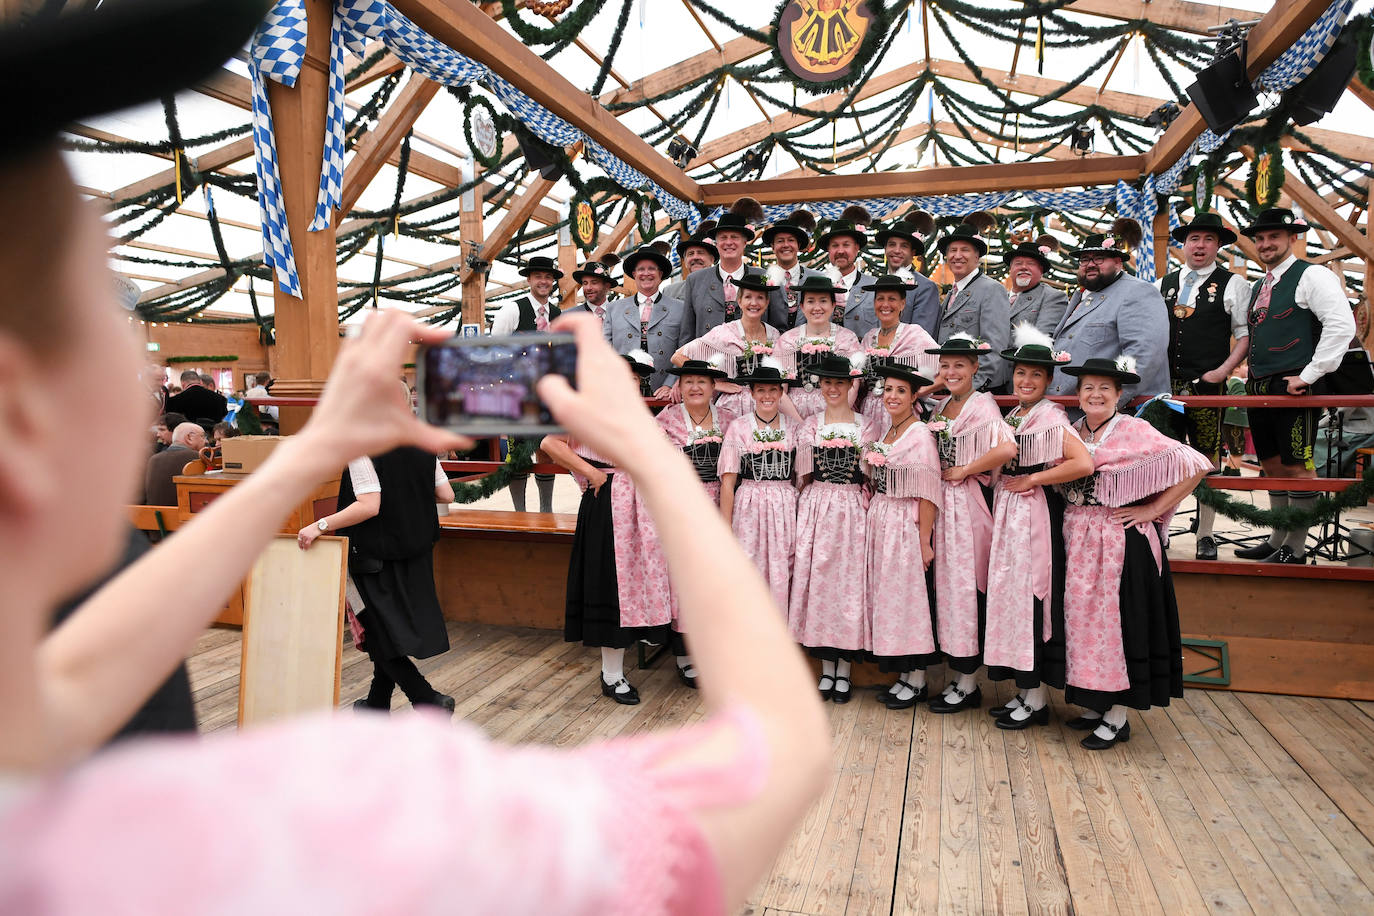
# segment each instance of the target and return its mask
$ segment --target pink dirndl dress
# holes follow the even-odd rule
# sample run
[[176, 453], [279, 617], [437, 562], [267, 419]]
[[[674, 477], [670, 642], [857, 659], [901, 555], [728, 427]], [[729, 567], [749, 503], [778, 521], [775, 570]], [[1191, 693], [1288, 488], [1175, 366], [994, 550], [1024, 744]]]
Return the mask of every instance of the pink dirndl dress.
[[720, 475], [737, 474], [732, 515], [732, 529], [739, 543], [764, 576], [773, 598], [782, 614], [787, 614], [794, 560], [797, 506], [797, 492], [793, 479], [798, 441], [795, 428], [780, 414], [783, 438], [774, 442], [759, 441], [763, 435], [752, 413], [737, 419], [727, 428], [718, 469]]
[[1064, 685], [1063, 592], [1064, 588], [1063, 499], [1054, 488], [1038, 486], [1017, 494], [1004, 488], [1009, 479], [1053, 467], [1064, 459], [1064, 436], [1075, 436], [1062, 406], [1043, 399], [1023, 414], [1016, 407], [1005, 419], [1014, 429], [1019, 455], [1003, 467], [994, 489], [993, 532], [988, 577], [984, 661], [992, 680], [1014, 679], [1019, 688], [1030, 689], [1044, 683], [1061, 689]]
[[874, 493], [868, 507], [864, 542], [866, 563], [865, 612], [868, 651], [883, 672], [906, 672], [940, 662], [941, 657], [936, 640], [929, 577], [923, 569], [918, 521], [920, 500], [926, 500], [939, 507], [942, 495], [939, 460], [934, 438], [924, 423], [912, 422], [890, 446], [882, 443], [891, 426], [890, 416], [885, 413], [882, 419], [865, 427], [864, 466]]
[[814, 379], [805, 374], [805, 367], [830, 352], [847, 357], [860, 351], [861, 347], [857, 336], [850, 330], [832, 322], [825, 337], [817, 338], [809, 333], [805, 325], [784, 332], [778, 340], [777, 355], [787, 371], [800, 380], [801, 384], [789, 389], [788, 395], [800, 415], [804, 418], [824, 411], [825, 404]]
[[1111, 518], [1112, 508], [1140, 504], [1193, 475], [1211, 470], [1210, 460], [1186, 445], [1161, 434], [1143, 420], [1117, 414], [1100, 433], [1098, 443], [1085, 443], [1094, 457], [1094, 474], [1059, 486], [1067, 503], [1065, 511], [1066, 577], [1064, 607], [1066, 663], [1065, 700], [1101, 712], [1117, 704], [1139, 709], [1168, 705], [1171, 697], [1182, 697], [1182, 654], [1178, 612], [1163, 540], [1168, 519], [1125, 529]]
[[879, 328], [874, 328], [866, 333], [861, 343], [861, 349], [868, 359], [865, 375], [868, 391], [860, 405], [865, 420], [870, 423], [881, 423], [888, 415], [881, 401], [881, 379], [874, 371], [878, 366], [897, 363], [910, 367], [923, 376], [933, 380], [939, 370], [939, 356], [924, 352], [928, 348], [935, 348], [940, 345], [921, 327], [913, 324], [898, 323], [895, 336], [888, 348], [880, 347], [877, 343]]
[[[990, 548], [992, 538], [991, 475], [983, 474], [954, 483], [942, 480], [941, 510], [934, 533], [937, 640], [950, 667], [959, 673], [972, 674], [980, 667]], [[991, 394], [972, 393], [958, 416], [950, 422], [939, 411], [927, 425], [936, 435], [942, 469], [971, 464], [994, 447], [1010, 440], [1011, 434]], [[949, 399], [939, 401], [938, 410], [942, 412]]]
[[[686, 344], [683, 348], [684, 355], [690, 359], [710, 360], [717, 355], [726, 357], [726, 363], [722, 368], [734, 378], [753, 370], [764, 356], [774, 355], [779, 337], [777, 329], [764, 324], [767, 346], [757, 346], [758, 341], [750, 342], [746, 338], [741, 320], [736, 319], [715, 327], [702, 336]], [[753, 410], [753, 401], [748, 386], [740, 386], [740, 391], [718, 394], [716, 404], [736, 416], [744, 416]]]
[[798, 432], [797, 479], [811, 478], [798, 499], [796, 529], [796, 557], [788, 616], [791, 636], [813, 656], [828, 660], [859, 658], [867, 646], [864, 606], [866, 562], [864, 548], [865, 515], [860, 448], [862, 437], [857, 415], [853, 422], [825, 424], [823, 413], [808, 417]]

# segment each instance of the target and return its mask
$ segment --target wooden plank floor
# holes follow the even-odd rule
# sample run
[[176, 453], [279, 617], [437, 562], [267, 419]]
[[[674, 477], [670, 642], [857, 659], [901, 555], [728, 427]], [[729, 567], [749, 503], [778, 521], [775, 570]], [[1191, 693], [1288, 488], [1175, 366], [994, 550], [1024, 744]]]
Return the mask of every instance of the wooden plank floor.
[[[743, 911], [754, 916], [802, 914], [1027, 913], [1374, 913], [1374, 703], [1192, 690], [1167, 709], [1132, 715], [1132, 741], [1105, 753], [1085, 752], [1062, 722], [1074, 714], [1056, 698], [1050, 727], [1001, 732], [984, 713], [940, 717], [925, 710], [890, 712], [864, 690], [848, 706], [827, 706], [834, 738], [833, 779]], [[449, 623], [452, 651], [420, 665], [433, 684], [458, 700], [457, 714], [502, 741], [532, 741], [564, 746], [647, 729], [679, 726], [702, 716], [696, 693], [680, 687], [668, 659], [630, 675], [644, 701], [632, 708], [602, 699], [596, 684], [599, 656], [546, 631]], [[240, 641], [237, 630], [212, 630], [202, 637], [190, 665], [197, 710], [204, 731], [235, 727]], [[341, 702], [346, 708], [367, 690], [371, 670], [365, 656], [345, 646]], [[1010, 698], [1009, 685], [983, 685], [988, 707]]]

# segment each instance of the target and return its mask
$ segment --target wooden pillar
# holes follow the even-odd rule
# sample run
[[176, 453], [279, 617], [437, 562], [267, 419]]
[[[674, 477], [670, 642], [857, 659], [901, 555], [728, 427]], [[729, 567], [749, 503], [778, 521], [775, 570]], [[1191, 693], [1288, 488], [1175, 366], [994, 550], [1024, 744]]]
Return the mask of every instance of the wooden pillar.
[[[485, 236], [483, 218], [484, 197], [481, 183], [462, 194], [460, 209], [460, 235], [470, 254], [479, 258], [483, 257], [483, 248]], [[463, 273], [462, 292], [462, 324], [478, 324], [485, 329], [485, 293], [487, 274], [481, 271], [468, 270]], [[461, 179], [464, 184], [473, 181], [475, 174], [475, 162], [470, 159], [463, 161]]]
[[[1363, 261], [1365, 269], [1363, 287], [1364, 313], [1368, 320], [1368, 326], [1362, 342], [1366, 349], [1374, 348], [1374, 259], [1365, 257]], [[1366, 180], [1365, 235], [1374, 239], [1374, 213], [1370, 213], [1374, 205], [1374, 178]]]
[[[338, 304], [335, 231], [331, 225], [316, 233], [306, 229], [313, 218], [322, 161], [328, 91], [332, 5], [331, 0], [304, 0], [308, 35], [305, 59], [295, 87], [289, 88], [269, 80], [266, 88], [272, 112], [285, 209], [303, 298], [297, 299], [273, 284], [279, 373], [272, 394], [282, 397], [318, 397], [339, 348]], [[309, 416], [309, 408], [281, 408], [281, 429], [285, 435], [299, 430]]]
[[1169, 210], [1167, 204], [1158, 210], [1152, 222], [1152, 228], [1154, 243], [1155, 265], [1155, 274], [1157, 279], [1164, 277], [1169, 270], [1169, 246], [1170, 240], [1169, 217]]
[[[572, 273], [577, 269], [577, 249], [573, 243], [571, 229], [566, 224], [558, 231], [558, 252], [557, 256], [558, 266], [564, 275], [558, 283], [560, 309], [566, 309], [575, 305], [577, 284], [572, 277]], [[560, 212], [560, 216], [567, 216], [567, 212]], [[560, 211], [567, 211], [566, 204]]]

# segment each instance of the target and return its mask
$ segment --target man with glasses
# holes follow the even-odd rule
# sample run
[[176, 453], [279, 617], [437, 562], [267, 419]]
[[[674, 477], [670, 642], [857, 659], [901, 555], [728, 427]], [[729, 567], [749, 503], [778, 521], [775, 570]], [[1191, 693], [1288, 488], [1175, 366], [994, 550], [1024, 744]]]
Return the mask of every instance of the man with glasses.
[[[1152, 284], [1129, 275], [1122, 269], [1127, 256], [1125, 241], [1107, 233], [1088, 236], [1083, 247], [1074, 251], [1080, 288], [1072, 297], [1055, 333], [1054, 349], [1069, 352], [1075, 365], [1092, 358], [1115, 359], [1119, 354], [1134, 358], [1141, 382], [1122, 387], [1122, 405], [1138, 395], [1150, 396], [1171, 391], [1167, 353], [1169, 326], [1163, 298]], [[1073, 395], [1076, 378], [1057, 372], [1048, 392], [1053, 395]]]

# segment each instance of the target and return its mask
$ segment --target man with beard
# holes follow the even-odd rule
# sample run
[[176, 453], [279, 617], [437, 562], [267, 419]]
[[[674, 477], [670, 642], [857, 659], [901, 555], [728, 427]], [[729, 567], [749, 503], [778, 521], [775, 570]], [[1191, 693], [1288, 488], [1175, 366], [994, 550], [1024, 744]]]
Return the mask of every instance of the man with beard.
[[762, 206], [752, 198], [741, 198], [723, 215], [709, 236], [719, 253], [718, 264], [712, 269], [695, 271], [685, 282], [682, 292], [684, 307], [679, 331], [678, 348], [703, 335], [713, 328], [739, 317], [736, 281], [745, 276], [761, 276], [763, 272], [744, 263], [745, 246], [755, 238], [754, 224], [763, 220]]
[[940, 313], [940, 298], [938, 286], [914, 268], [914, 260], [918, 255], [924, 259], [927, 248], [926, 239], [933, 235], [936, 227], [933, 217], [925, 211], [913, 210], [877, 233], [877, 244], [883, 248], [886, 260], [887, 274], [900, 277], [904, 282], [915, 286], [906, 295], [906, 301], [900, 319], [902, 323], [918, 325], [933, 338], [938, 332]]
[[1058, 240], [1047, 234], [1034, 242], [1023, 242], [1006, 254], [1005, 259], [1013, 286], [1010, 293], [1010, 325], [1013, 329], [1019, 324], [1028, 322], [1047, 335], [1053, 336], [1067, 307], [1068, 299], [1064, 292], [1042, 282], [1044, 274], [1051, 269], [1049, 254], [1058, 248]]
[[[1134, 358], [1140, 383], [1123, 385], [1120, 404], [1125, 405], [1138, 394], [1150, 396], [1170, 391], [1167, 354], [1168, 323], [1162, 297], [1152, 284], [1125, 273], [1123, 267], [1127, 257], [1127, 235], [1139, 236], [1139, 224], [1133, 220], [1119, 219], [1113, 224], [1113, 233], [1090, 235], [1072, 255], [1079, 260], [1077, 274], [1081, 288], [1073, 295], [1055, 333], [1054, 349], [1068, 351], [1077, 365], [1090, 358], [1114, 359], [1123, 355]], [[1057, 372], [1048, 393], [1052, 395], [1073, 395], [1077, 379], [1072, 376]]]
[[800, 254], [810, 248], [811, 240], [810, 234], [816, 227], [815, 216], [805, 209], [799, 209], [763, 231], [762, 240], [773, 252], [775, 263], [766, 270], [767, 285], [777, 287], [769, 296], [769, 305], [765, 320], [767, 324], [784, 333], [805, 320], [799, 309], [800, 297], [794, 290], [809, 276], [820, 273], [804, 266], [799, 262]]
[[[1252, 289], [1248, 305], [1249, 333], [1247, 395], [1306, 395], [1341, 364], [1356, 329], [1350, 306], [1334, 273], [1298, 259], [1292, 250], [1294, 238], [1309, 227], [1288, 208], [1274, 208], [1263, 211], [1255, 222], [1241, 231], [1253, 241], [1266, 274]], [[1311, 408], [1283, 407], [1248, 410], [1252, 439], [1265, 476], [1316, 478], [1313, 454], [1319, 412]], [[1235, 551], [1238, 558], [1297, 564], [1305, 562], [1306, 526], [1274, 530], [1268, 540], [1254, 547]], [[1310, 510], [1318, 493], [1270, 491], [1271, 507]]]
[[565, 310], [563, 313], [591, 312], [599, 319], [604, 321], [609, 291], [617, 285], [610, 274], [610, 269], [620, 261], [615, 254], [607, 254], [585, 264], [581, 268], [572, 272], [572, 277], [582, 291], [583, 303]]
[[683, 300], [686, 281], [692, 274], [700, 270], [714, 266], [719, 258], [718, 250], [709, 237], [716, 225], [715, 220], [703, 220], [695, 234], [678, 242], [676, 249], [681, 267], [681, 279], [662, 288], [665, 297]]
[[1008, 296], [1006, 288], [980, 270], [980, 260], [987, 254], [987, 246], [976, 225], [965, 222], [941, 238], [937, 244], [954, 280], [941, 308], [941, 315], [936, 339], [942, 344], [955, 334], [962, 333], [986, 342], [990, 346], [979, 359], [979, 367], [972, 384], [975, 391], [997, 391], [1007, 381], [1010, 364], [998, 355], [1010, 346], [1010, 323], [1008, 315]]
[[555, 285], [564, 275], [552, 258], [543, 256], [530, 257], [525, 266], [518, 273], [529, 282], [529, 296], [523, 296], [503, 304], [492, 319], [492, 335], [501, 336], [519, 332], [542, 332], [561, 312], [559, 306], [548, 302]]
[[829, 262], [824, 271], [836, 289], [836, 306], [833, 319], [834, 323], [843, 325], [861, 339], [878, 324], [873, 305], [873, 291], [864, 289], [877, 279], [864, 273], [859, 264], [859, 256], [867, 244], [867, 227], [873, 222], [869, 211], [858, 205], [850, 205], [843, 210], [839, 218], [830, 224], [827, 232], [818, 239], [817, 246], [826, 251]]

